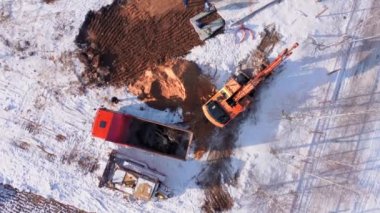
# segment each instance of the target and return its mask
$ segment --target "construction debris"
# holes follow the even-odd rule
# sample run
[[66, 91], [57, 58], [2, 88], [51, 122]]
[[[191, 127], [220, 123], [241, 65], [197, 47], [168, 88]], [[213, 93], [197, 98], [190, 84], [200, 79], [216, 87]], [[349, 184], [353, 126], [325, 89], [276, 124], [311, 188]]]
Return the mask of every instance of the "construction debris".
[[242, 36], [239, 42], [240, 43], [242, 43], [245, 39], [246, 41], [247, 36], [247, 32], [248, 32], [252, 39], [253, 40], [255, 38], [254, 31], [250, 29], [243, 24], [241, 24], [238, 29], [236, 33], [241, 32], [242, 32]]

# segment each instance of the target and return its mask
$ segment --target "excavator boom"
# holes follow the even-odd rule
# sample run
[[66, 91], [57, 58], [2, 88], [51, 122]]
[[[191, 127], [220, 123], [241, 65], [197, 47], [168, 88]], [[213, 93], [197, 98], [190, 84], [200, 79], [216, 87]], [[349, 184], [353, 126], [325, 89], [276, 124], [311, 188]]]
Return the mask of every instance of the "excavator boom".
[[299, 43], [295, 43], [290, 49], [286, 49], [282, 51], [276, 59], [268, 66], [262, 71], [260, 72], [254, 77], [245, 85], [237, 92], [233, 99], [236, 102], [240, 101], [243, 98], [247, 96], [250, 92], [254, 90], [259, 83], [267, 76], [271, 74], [283, 61], [291, 55], [293, 50], [298, 47]]

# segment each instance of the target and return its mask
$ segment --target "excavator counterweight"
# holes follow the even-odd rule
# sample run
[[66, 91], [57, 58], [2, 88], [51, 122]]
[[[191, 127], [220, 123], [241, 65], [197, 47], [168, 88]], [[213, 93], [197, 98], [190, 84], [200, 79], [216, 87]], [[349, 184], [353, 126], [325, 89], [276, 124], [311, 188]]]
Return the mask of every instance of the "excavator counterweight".
[[233, 119], [242, 112], [245, 111], [246, 108], [252, 101], [249, 95], [259, 84], [261, 82], [268, 76], [287, 58], [291, 55], [294, 49], [298, 47], [298, 43], [295, 43], [291, 48], [287, 48], [280, 53], [276, 59], [266, 66], [259, 72], [250, 79], [248, 79], [245, 81], [240, 80], [239, 76], [234, 76], [228, 80], [224, 87], [217, 92], [214, 96], [201, 107], [205, 116], [211, 123], [218, 127], [223, 127], [229, 123]]

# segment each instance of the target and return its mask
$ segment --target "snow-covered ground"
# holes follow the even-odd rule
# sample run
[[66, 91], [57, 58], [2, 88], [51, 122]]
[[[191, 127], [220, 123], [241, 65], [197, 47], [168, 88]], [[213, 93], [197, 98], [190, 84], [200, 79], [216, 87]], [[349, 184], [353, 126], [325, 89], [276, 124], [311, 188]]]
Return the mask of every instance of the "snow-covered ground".
[[[261, 87], [251, 118], [246, 120], [242, 126], [233, 159], [240, 163], [233, 164], [234, 169], [240, 173], [237, 184], [228, 187], [236, 203], [231, 211], [254, 212], [334, 212], [347, 211], [351, 212], [380, 211], [379, 195], [380, 191], [378, 155], [380, 151], [380, 123], [378, 75], [380, 68], [380, 36], [380, 2], [376, 0], [331, 0], [313, 1], [285, 0], [269, 7], [245, 21], [245, 25], [260, 33], [265, 24], [275, 23], [283, 37], [280, 44], [276, 46], [273, 56], [296, 41], [301, 45], [275, 76]], [[95, 109], [102, 105], [117, 110], [122, 109], [130, 113], [164, 122], [172, 123], [179, 120], [178, 114], [150, 109], [122, 88], [92, 89], [85, 94], [81, 93], [78, 77], [85, 67], [75, 58], [76, 47], [73, 41], [88, 11], [98, 9], [112, 0], [63, 1], [59, 0], [52, 4], [47, 4], [37, 0], [0, 1], [0, 125], [1, 129], [0, 164], [0, 182], [75, 206], [83, 210], [99, 212], [199, 212], [204, 196], [195, 182], [204, 162], [192, 160], [183, 162], [129, 149], [125, 150], [168, 176], [167, 185], [174, 189], [175, 196], [167, 201], [153, 202], [127, 201], [118, 193], [97, 187], [98, 179], [104, 168], [110, 150], [118, 147], [91, 138], [90, 131]], [[225, 33], [207, 41], [204, 46], [194, 48], [186, 58], [195, 61], [209, 74], [213, 76], [216, 84], [219, 88], [234, 70], [236, 65], [252, 51], [260, 39], [250, 40], [237, 44], [235, 34], [236, 28], [231, 25], [271, 1], [222, 0], [214, 2], [227, 23]], [[100, 168], [93, 173], [85, 172], [80, 165], [81, 158], [100, 158]], [[109, 105], [108, 98], [115, 96], [127, 99], [117, 106]], [[315, 17], [324, 7], [328, 8], [321, 16]], [[65, 136], [65, 140], [56, 140], [59, 134]]]

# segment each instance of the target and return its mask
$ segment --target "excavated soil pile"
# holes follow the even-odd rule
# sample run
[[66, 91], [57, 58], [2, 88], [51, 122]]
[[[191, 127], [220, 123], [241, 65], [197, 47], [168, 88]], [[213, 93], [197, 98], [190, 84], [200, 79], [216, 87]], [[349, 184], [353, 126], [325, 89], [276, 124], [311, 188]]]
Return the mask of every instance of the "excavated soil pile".
[[[117, 0], [112, 4], [107, 6], [96, 12], [92, 11], [88, 14], [79, 34], [76, 39], [76, 43], [80, 47], [81, 51], [78, 58], [87, 66], [82, 79], [84, 84], [89, 85], [95, 84], [99, 86], [110, 84], [118, 86], [124, 86], [132, 83], [141, 75], [144, 70], [152, 68], [169, 60], [186, 54], [195, 46], [202, 44], [202, 42], [191, 25], [189, 19], [198, 13], [203, 10], [203, 0], [198, 0], [190, 1], [189, 9], [185, 9], [181, 0], [135, 0], [127, 1]], [[218, 17], [217, 12], [212, 15]]]
[[201, 74], [201, 71], [195, 63], [184, 60], [170, 60], [164, 64], [147, 70], [134, 81], [134, 83], [129, 85], [128, 90], [150, 106], [154, 108], [162, 110], [168, 108], [173, 110], [180, 106], [183, 111], [183, 121], [190, 126], [190, 128], [194, 133], [196, 144], [196, 152], [199, 157], [207, 149], [207, 145], [211, 137], [214, 127], [205, 119], [201, 110], [201, 106], [206, 102], [215, 91], [214, 85], [210, 82], [208, 78]]

